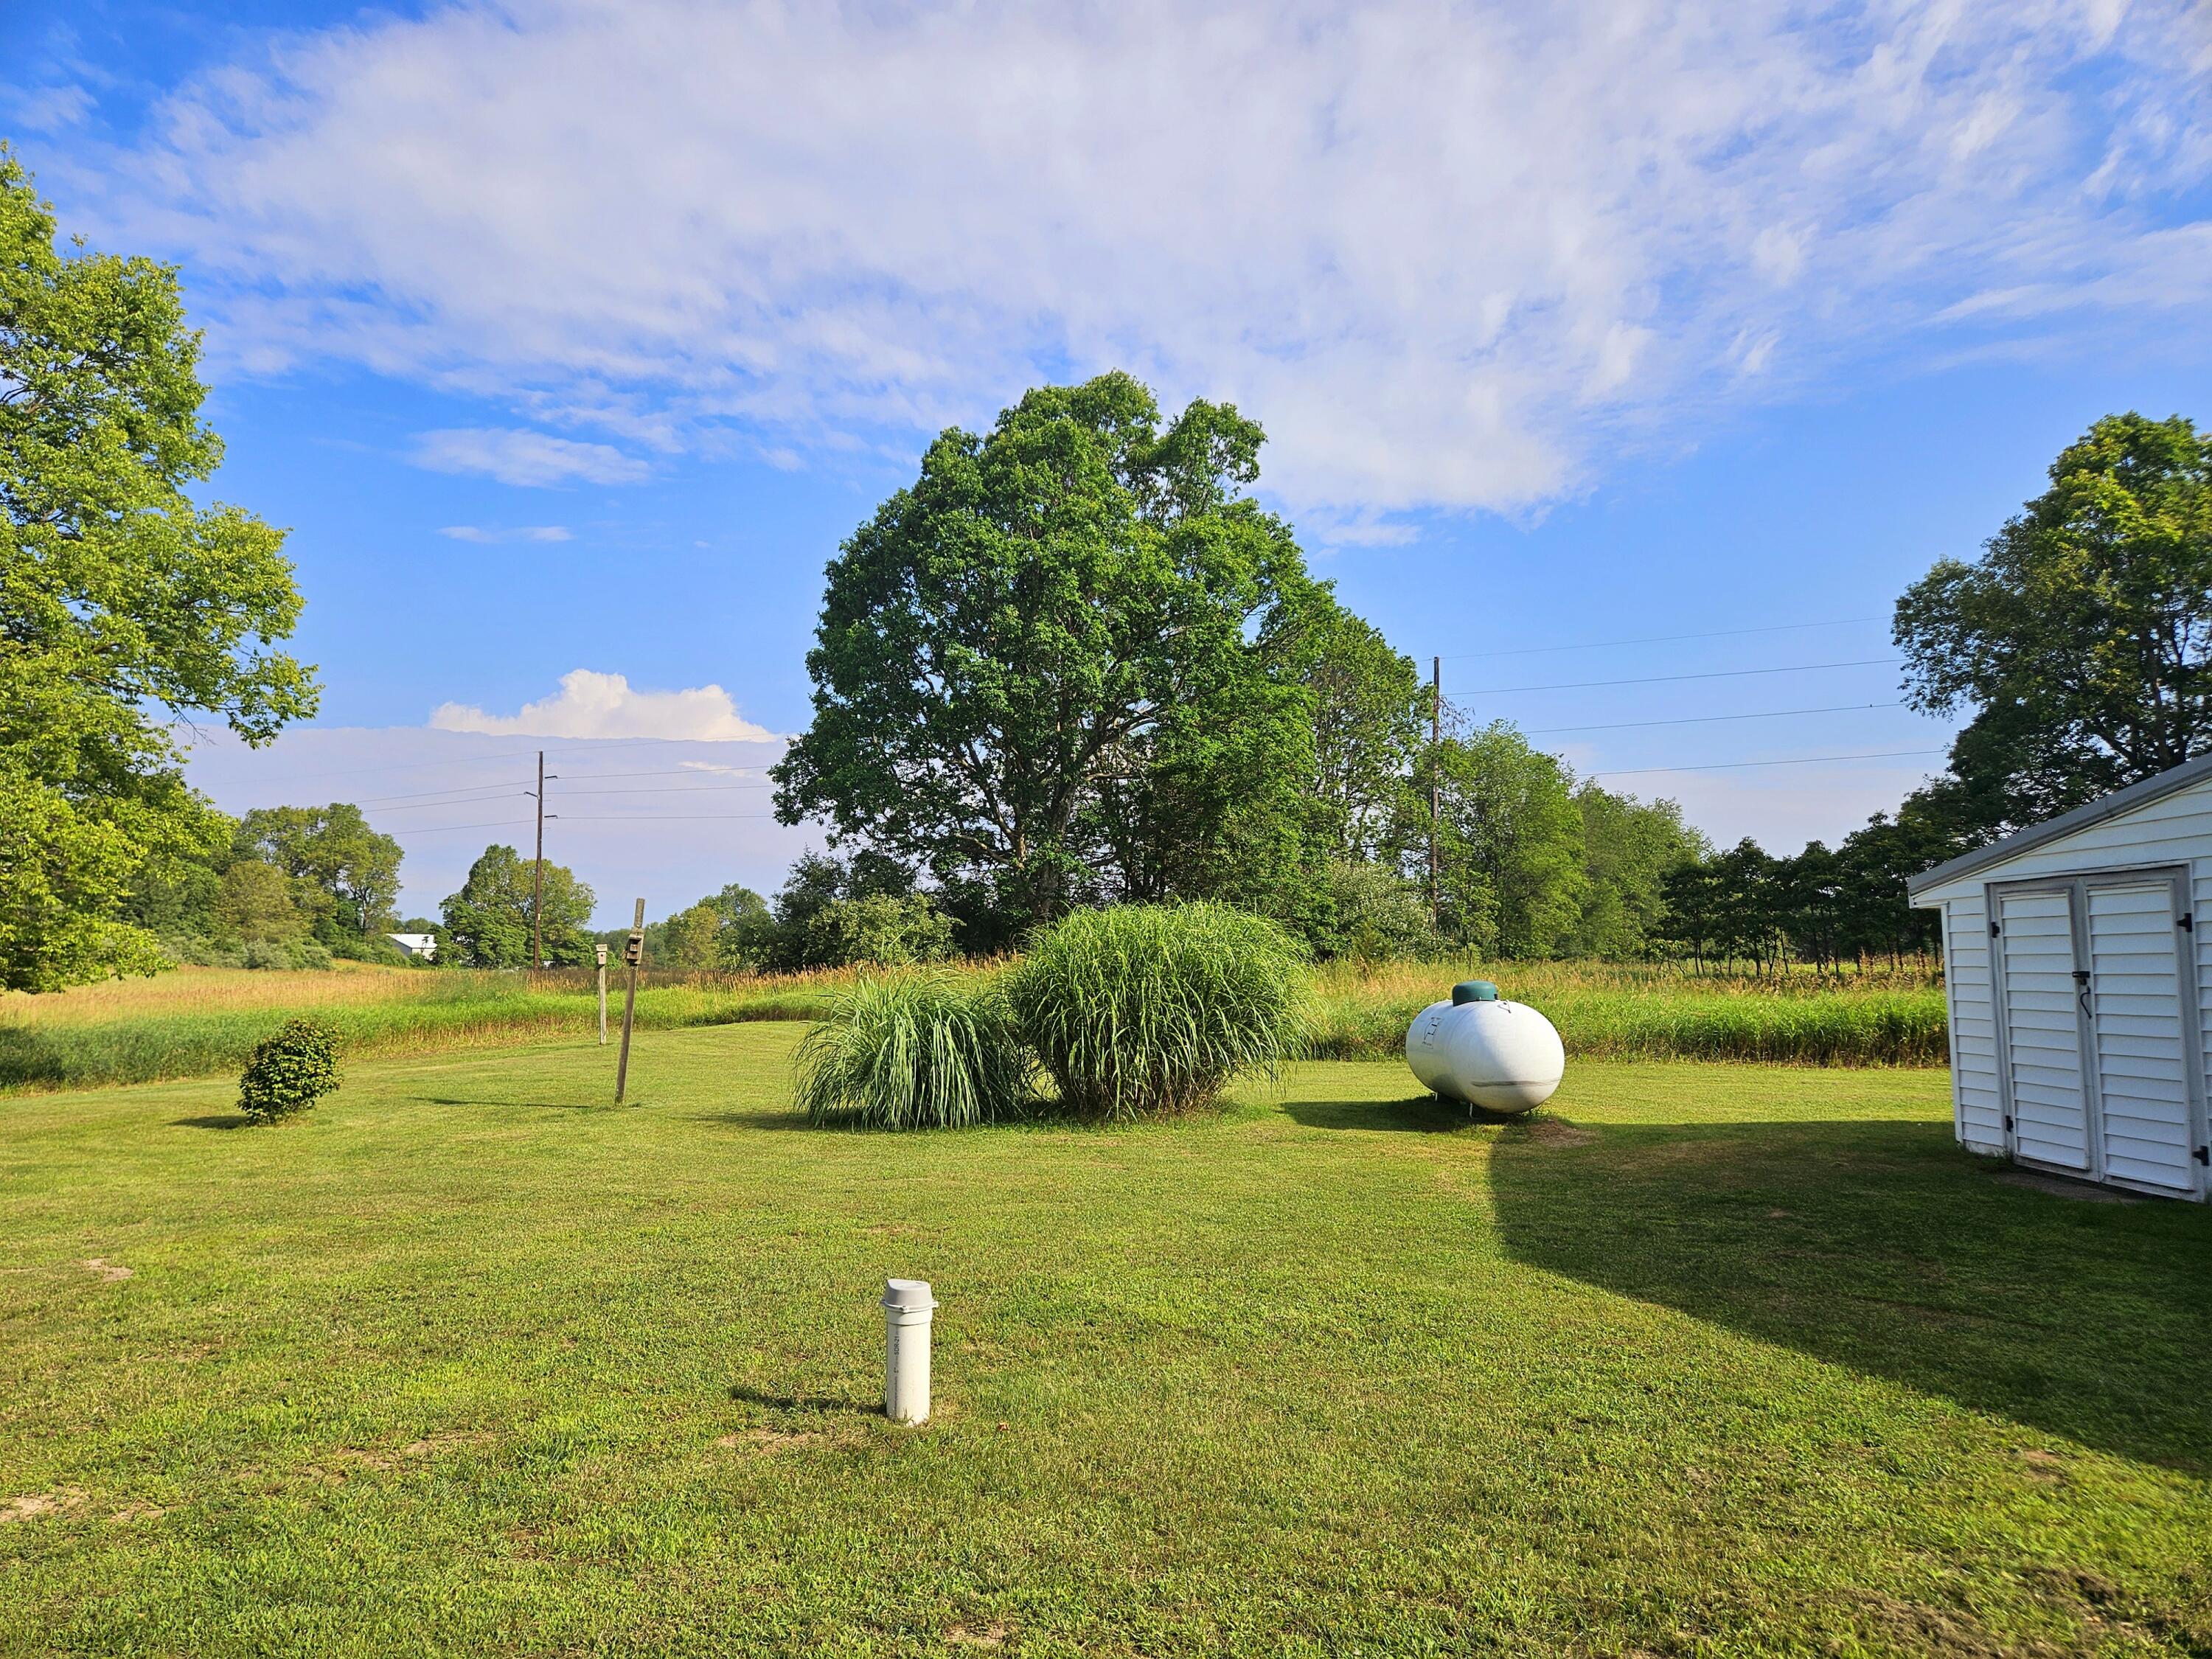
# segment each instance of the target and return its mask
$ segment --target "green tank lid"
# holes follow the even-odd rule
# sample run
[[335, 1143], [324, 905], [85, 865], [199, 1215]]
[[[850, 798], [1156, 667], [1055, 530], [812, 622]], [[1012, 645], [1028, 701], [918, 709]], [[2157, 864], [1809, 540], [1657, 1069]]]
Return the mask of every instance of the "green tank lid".
[[1474, 1001], [1495, 1001], [1500, 1000], [1497, 985], [1488, 981], [1471, 980], [1456, 983], [1452, 988], [1451, 1001], [1455, 1006]]

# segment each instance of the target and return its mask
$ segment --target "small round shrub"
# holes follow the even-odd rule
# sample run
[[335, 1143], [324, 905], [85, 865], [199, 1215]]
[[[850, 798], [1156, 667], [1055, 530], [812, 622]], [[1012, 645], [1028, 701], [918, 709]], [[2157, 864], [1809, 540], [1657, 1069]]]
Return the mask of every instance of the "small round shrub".
[[240, 1109], [257, 1121], [271, 1122], [311, 1109], [320, 1097], [340, 1086], [335, 1033], [326, 1025], [313, 1019], [293, 1018], [255, 1048], [240, 1079]]
[[1028, 1098], [1029, 1062], [1012, 1030], [1002, 1000], [993, 984], [935, 970], [887, 977], [863, 976], [849, 989], [832, 994], [828, 1017], [810, 1030], [797, 1055], [797, 1098], [811, 1123], [896, 1129], [959, 1127], [1018, 1116]]
[[1212, 1103], [1232, 1077], [1249, 1070], [1272, 1075], [1299, 1050], [1306, 1019], [1304, 951], [1292, 937], [1272, 921], [1218, 903], [1192, 903], [1075, 911], [1036, 936], [1026, 956], [1005, 974], [1004, 991], [1016, 1028], [1057, 1086], [1066, 1111], [1101, 1121], [1192, 1110]]
[[240, 950], [242, 965], [248, 969], [289, 971], [296, 966], [296, 959], [291, 947], [278, 941], [256, 940], [245, 943]]

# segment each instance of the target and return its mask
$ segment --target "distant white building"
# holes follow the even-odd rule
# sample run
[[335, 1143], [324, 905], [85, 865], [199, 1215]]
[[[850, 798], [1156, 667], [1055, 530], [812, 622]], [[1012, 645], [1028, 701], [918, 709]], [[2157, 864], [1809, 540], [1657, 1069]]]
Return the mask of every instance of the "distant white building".
[[434, 935], [424, 933], [390, 933], [386, 936], [410, 957], [427, 961], [435, 960], [436, 941]]

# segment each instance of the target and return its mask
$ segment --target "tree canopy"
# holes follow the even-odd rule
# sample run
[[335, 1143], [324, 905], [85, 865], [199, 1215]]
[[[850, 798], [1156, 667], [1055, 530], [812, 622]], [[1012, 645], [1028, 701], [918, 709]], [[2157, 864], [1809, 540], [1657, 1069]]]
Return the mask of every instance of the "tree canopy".
[[1291, 610], [1311, 587], [1289, 529], [1240, 492], [1257, 477], [1261, 430], [1231, 407], [1195, 401], [1165, 425], [1151, 392], [1127, 374], [1110, 374], [1077, 386], [1032, 390], [983, 436], [951, 428], [930, 445], [915, 484], [891, 495], [833, 560], [810, 669], [813, 721], [775, 769], [778, 813], [787, 822], [826, 817], [836, 838], [930, 874], [987, 932], [1042, 921], [1086, 897], [1144, 896], [1261, 881], [1295, 855], [1300, 782], [1313, 769], [1304, 690], [1283, 666], [1279, 644]]
[[279, 531], [234, 506], [197, 506], [187, 489], [212, 477], [222, 454], [219, 439], [199, 417], [198, 336], [186, 326], [174, 269], [143, 259], [55, 248], [56, 221], [12, 155], [0, 149], [0, 987], [40, 990], [159, 965], [153, 935], [125, 917], [134, 880], [150, 862], [208, 855], [228, 826], [184, 781], [159, 712], [216, 717], [253, 744], [316, 707], [312, 672], [274, 647], [293, 631], [301, 605]]
[[[523, 859], [514, 848], [493, 844], [472, 864], [462, 889], [443, 901], [443, 927], [450, 954], [461, 966], [503, 968], [531, 966], [534, 860]], [[595, 961], [592, 941], [584, 931], [597, 902], [593, 891], [565, 866], [548, 861], [543, 870], [542, 937], [547, 962], [561, 966], [586, 966]]]
[[1894, 635], [1907, 657], [1907, 691], [1913, 706], [1929, 712], [1975, 711], [1953, 745], [1950, 774], [1921, 805], [1974, 842], [2045, 818], [2123, 785], [2171, 768], [2212, 746], [2212, 442], [2180, 416], [2159, 422], [2133, 413], [2102, 418], [2051, 464], [2049, 487], [1992, 537], [1978, 562], [1943, 560], [1898, 601]]

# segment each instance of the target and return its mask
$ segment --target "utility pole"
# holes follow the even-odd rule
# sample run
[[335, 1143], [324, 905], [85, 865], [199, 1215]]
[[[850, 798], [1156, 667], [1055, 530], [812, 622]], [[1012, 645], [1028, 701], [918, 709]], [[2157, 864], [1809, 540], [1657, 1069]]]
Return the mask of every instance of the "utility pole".
[[616, 1104], [622, 1104], [624, 1099], [635, 1006], [644, 943], [645, 900], [640, 896], [635, 902], [633, 927], [624, 946], [624, 958], [629, 969], [622, 1036], [618, 1060]]
[[[547, 815], [544, 810], [544, 786], [549, 775], [544, 771], [544, 753], [538, 750], [538, 788], [532, 793], [537, 805], [536, 846], [533, 879], [532, 923], [532, 968], [534, 972], [545, 967], [542, 946], [542, 895], [544, 865], [544, 830]], [[556, 781], [559, 775], [550, 775]]]
[[1437, 768], [1440, 764], [1441, 718], [1441, 655], [1432, 657], [1432, 701], [1429, 848], [1430, 887], [1432, 925], [1440, 925], [1440, 854], [1438, 838], [1440, 811], [1440, 795]]

